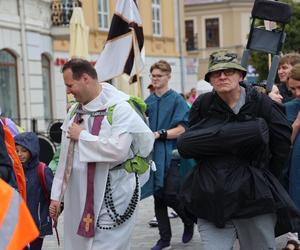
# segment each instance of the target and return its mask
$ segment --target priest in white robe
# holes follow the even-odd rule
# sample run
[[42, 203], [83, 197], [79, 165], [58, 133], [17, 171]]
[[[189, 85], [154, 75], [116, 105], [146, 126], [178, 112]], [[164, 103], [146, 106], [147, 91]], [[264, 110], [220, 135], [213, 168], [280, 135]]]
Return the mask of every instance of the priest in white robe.
[[[152, 150], [154, 141], [154, 136], [152, 132], [128, 102], [129, 96], [107, 83], [98, 83], [97, 74], [92, 66], [87, 61], [79, 59], [72, 59], [64, 65], [62, 70], [67, 92], [73, 94], [77, 102], [81, 103], [81, 118], [78, 125], [74, 120], [76, 116], [73, 111], [76, 107], [71, 108], [62, 126], [62, 135], [61, 152], [56, 174], [52, 186], [50, 212], [52, 217], [56, 219], [62, 197], [64, 202], [64, 250], [126, 250], [130, 249], [130, 241], [136, 219], [137, 208], [135, 202], [139, 196], [140, 188], [138, 177], [133, 173], [129, 173], [119, 165], [128, 159], [133, 158], [134, 154], [132, 149], [142, 157], [147, 157]], [[94, 219], [92, 224], [85, 218], [85, 228], [93, 227], [93, 236], [79, 236], [79, 226], [82, 220], [86, 205], [88, 165], [91, 161], [96, 163], [95, 171], [93, 179], [94, 185], [93, 205]], [[102, 119], [100, 131], [97, 135], [92, 135], [91, 130], [95, 117], [95, 113], [100, 110], [106, 110], [114, 105], [111, 125], [106, 116]], [[72, 142], [74, 146], [73, 152], [69, 153]], [[71, 165], [71, 171], [68, 178], [68, 165]], [[125, 215], [116, 219], [117, 215]]]

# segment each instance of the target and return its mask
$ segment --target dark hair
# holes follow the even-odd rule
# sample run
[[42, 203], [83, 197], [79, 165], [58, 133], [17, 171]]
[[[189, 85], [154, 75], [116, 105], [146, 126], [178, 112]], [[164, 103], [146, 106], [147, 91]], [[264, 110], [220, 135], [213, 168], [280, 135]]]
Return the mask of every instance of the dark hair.
[[82, 59], [75, 58], [70, 60], [64, 64], [61, 71], [62, 71], [63, 74], [65, 70], [70, 69], [72, 69], [71, 70], [73, 74], [73, 79], [75, 80], [79, 80], [82, 76], [85, 73], [89, 75], [92, 78], [97, 80], [97, 73], [95, 69], [91, 63], [89, 61]]
[[151, 74], [154, 69], [158, 69], [162, 71], [163, 72], [171, 73], [172, 70], [170, 65], [167, 61], [163, 60], [161, 60], [157, 62], [152, 65], [150, 69], [150, 72]]

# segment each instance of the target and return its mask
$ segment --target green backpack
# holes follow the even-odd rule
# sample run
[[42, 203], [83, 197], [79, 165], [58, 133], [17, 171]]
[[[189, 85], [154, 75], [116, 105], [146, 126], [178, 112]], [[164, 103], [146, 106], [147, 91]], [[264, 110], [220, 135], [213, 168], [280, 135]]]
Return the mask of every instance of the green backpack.
[[[137, 154], [135, 154], [134, 158], [130, 159], [129, 159], [120, 165], [128, 172], [131, 173], [136, 173], [140, 175], [144, 174], [149, 168], [149, 167], [151, 163], [151, 153], [150, 155], [146, 157], [142, 157]], [[140, 98], [135, 96], [130, 96], [129, 100], [127, 101], [148, 126], [149, 126], [147, 118], [145, 113], [147, 108], [147, 106], [145, 102]], [[111, 106], [107, 109], [107, 119], [110, 125], [112, 125], [112, 118], [115, 105]], [[75, 116], [76, 111], [79, 106], [78, 102], [71, 112], [70, 118], [71, 117]], [[133, 145], [131, 145], [131, 149], [134, 153], [133, 149]]]

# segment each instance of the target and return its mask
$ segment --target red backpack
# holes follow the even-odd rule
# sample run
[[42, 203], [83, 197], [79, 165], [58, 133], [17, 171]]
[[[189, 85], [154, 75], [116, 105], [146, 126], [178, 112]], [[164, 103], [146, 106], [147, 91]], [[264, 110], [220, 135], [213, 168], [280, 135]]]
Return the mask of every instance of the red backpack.
[[38, 174], [44, 196], [46, 199], [49, 205], [50, 205], [50, 195], [48, 191], [47, 190], [46, 183], [45, 172], [45, 168], [47, 167], [45, 163], [41, 162], [39, 162], [38, 169]]

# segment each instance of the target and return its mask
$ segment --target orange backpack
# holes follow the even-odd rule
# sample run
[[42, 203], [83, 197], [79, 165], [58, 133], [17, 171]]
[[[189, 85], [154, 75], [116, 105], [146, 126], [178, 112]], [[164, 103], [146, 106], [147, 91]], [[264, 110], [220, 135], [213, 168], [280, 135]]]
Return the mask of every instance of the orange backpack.
[[17, 186], [19, 192], [22, 198], [26, 201], [26, 181], [22, 164], [19, 158], [16, 150], [15, 143], [14, 139], [8, 127], [7, 127], [4, 119], [2, 119], [3, 128], [4, 132], [4, 139], [7, 150], [8, 153], [12, 161], [13, 165], [13, 170], [16, 178]]

